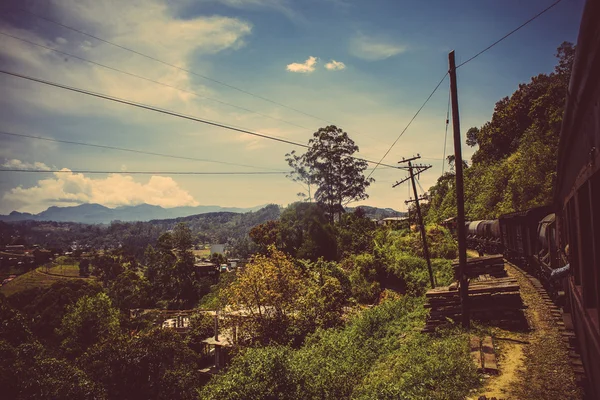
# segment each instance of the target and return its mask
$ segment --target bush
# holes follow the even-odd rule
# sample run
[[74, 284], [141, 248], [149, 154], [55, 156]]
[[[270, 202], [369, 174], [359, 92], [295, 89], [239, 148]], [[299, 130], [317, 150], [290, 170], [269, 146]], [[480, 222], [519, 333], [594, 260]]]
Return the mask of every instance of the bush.
[[[425, 314], [422, 299], [405, 296], [400, 299], [387, 301], [358, 315], [343, 329], [321, 329], [307, 338], [303, 347], [295, 351], [288, 347], [274, 346], [246, 350], [235, 359], [227, 372], [212, 379], [201, 393], [201, 398], [238, 399], [346, 399], [355, 397], [356, 388], [362, 388], [361, 383], [370, 373], [374, 365], [381, 365], [387, 355], [397, 351], [409, 341], [420, 339], [421, 333], [414, 332], [415, 328], [422, 326]], [[428, 342], [416, 342], [411, 348], [410, 352], [427, 353]], [[457, 382], [463, 381], [463, 369], [455, 369]], [[408, 339], [402, 341], [398, 339], [408, 335]], [[419, 356], [414, 356], [411, 360], [418, 360]], [[439, 374], [444, 371], [432, 370]]]
[[379, 359], [370, 372], [356, 389], [352, 397], [358, 399], [395, 399], [460, 400], [465, 398], [471, 388], [477, 386], [478, 380], [476, 369], [471, 360], [468, 345], [468, 335], [453, 332], [447, 332], [440, 337], [435, 337], [414, 333], [391, 353]]

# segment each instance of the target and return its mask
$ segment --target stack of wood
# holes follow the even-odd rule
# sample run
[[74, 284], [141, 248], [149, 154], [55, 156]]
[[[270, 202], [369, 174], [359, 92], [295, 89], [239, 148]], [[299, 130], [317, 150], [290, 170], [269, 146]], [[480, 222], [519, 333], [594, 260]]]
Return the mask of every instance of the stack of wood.
[[[492, 322], [504, 325], [522, 324], [524, 317], [522, 311], [524, 307], [520, 294], [520, 288], [515, 278], [508, 277], [498, 278], [486, 274], [470, 280], [468, 289], [469, 299], [469, 309], [471, 318], [481, 321]], [[426, 293], [426, 307], [431, 309], [426, 325], [422, 332], [432, 332], [438, 327], [451, 321], [460, 322], [462, 311], [458, 284], [454, 283], [449, 286], [432, 289]]]
[[[504, 261], [502, 255], [492, 255], [494, 256], [489, 256], [467, 259], [466, 274], [468, 278], [474, 278], [478, 276], [486, 274], [498, 278], [507, 276], [504, 266]], [[455, 279], [459, 279], [459, 265], [457, 260], [452, 264], [454, 271], [454, 275]]]

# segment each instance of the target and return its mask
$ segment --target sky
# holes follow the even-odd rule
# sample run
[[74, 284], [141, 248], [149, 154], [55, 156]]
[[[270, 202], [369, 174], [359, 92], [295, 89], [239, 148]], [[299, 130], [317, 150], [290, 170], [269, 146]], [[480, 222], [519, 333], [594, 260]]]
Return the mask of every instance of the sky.
[[[4, 0], [0, 17], [0, 70], [79, 88], [305, 144], [318, 128], [333, 124], [345, 130], [361, 149], [357, 156], [378, 162], [448, 70], [448, 52], [455, 49], [457, 63], [466, 60], [553, 3], [548, 0], [465, 1], [421, 0], [146, 0], [142, 1], [52, 0], [29, 1]], [[303, 188], [282, 173], [254, 175], [189, 175], [57, 173], [19, 172], [15, 170], [234, 172], [262, 171], [287, 172], [285, 153], [303, 148], [77, 93], [0, 73], [0, 163], [3, 170], [0, 174], [0, 212], [39, 212], [52, 205], [67, 206], [94, 202], [111, 207], [147, 203], [166, 207], [208, 205], [248, 207], [271, 203], [283, 205], [296, 201]], [[563, 41], [576, 42], [584, 0], [566, 0], [457, 71], [461, 134], [490, 120], [495, 103], [538, 74], [553, 72], [556, 49]], [[444, 150], [449, 84], [447, 77], [383, 162], [395, 165], [401, 158], [419, 154], [432, 168], [422, 174], [419, 183], [425, 190], [432, 186], [442, 172], [444, 155], [454, 154], [451, 123]], [[372, 175], [377, 180], [368, 189], [369, 199], [351, 205], [367, 205], [405, 210], [409, 191], [407, 183], [392, 189], [393, 184], [407, 175], [401, 171], [380, 166]], [[174, 158], [27, 138], [18, 134], [179, 156]], [[463, 145], [463, 155], [467, 161], [475, 149]]]

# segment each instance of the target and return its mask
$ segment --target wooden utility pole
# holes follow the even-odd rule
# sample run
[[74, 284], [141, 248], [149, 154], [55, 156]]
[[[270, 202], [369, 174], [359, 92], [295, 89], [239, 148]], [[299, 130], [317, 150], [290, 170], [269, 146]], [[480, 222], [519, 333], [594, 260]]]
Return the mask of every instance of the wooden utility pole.
[[463, 169], [459, 116], [456, 73], [455, 54], [453, 50], [449, 54], [449, 69], [453, 128], [455, 156], [455, 173], [456, 185], [457, 207], [457, 229], [459, 253], [459, 271], [460, 293], [462, 312], [462, 326], [467, 330], [470, 326], [470, 320], [468, 298], [468, 283], [466, 275], [466, 234], [465, 223], [464, 200]]
[[416, 207], [418, 220], [422, 238], [424, 253], [428, 267], [428, 271], [432, 288], [435, 288], [435, 282], [432, 270], [430, 256], [426, 237], [426, 233], [422, 217], [419, 200], [425, 199], [425, 197], [419, 198], [416, 187], [414, 169], [417, 169], [416, 175], [418, 175], [422, 172], [432, 167], [431, 165], [427, 166], [421, 165], [413, 166], [411, 161], [421, 157], [418, 155], [409, 159], [400, 161], [399, 163], [407, 162], [409, 167], [400, 167], [409, 171], [410, 176], [398, 182], [392, 186], [393, 188], [410, 179], [412, 184], [415, 200], [411, 200], [405, 201], [405, 205], [411, 202], [416, 202]]

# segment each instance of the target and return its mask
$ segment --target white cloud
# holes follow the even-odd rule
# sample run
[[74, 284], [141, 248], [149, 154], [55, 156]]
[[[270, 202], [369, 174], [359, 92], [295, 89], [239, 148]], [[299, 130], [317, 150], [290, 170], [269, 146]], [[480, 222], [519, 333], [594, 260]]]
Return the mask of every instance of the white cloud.
[[[196, 17], [182, 20], [174, 17], [165, 0], [115, 2], [111, 7], [102, 2], [87, 0], [53, 1], [54, 11], [66, 25], [80, 27], [112, 42], [155, 57], [169, 64], [204, 73], [190, 64], [204, 55], [239, 48], [245, 44], [245, 38], [252, 32], [252, 25], [240, 19], [216, 15]], [[176, 108], [184, 112], [198, 112], [197, 96], [171, 88], [151, 83], [95, 65], [83, 62], [3, 36], [0, 40], [0, 57], [4, 57], [14, 63], [16, 70], [26, 74], [139, 102], [148, 103], [166, 108]], [[47, 44], [52, 38], [69, 53], [192, 92], [207, 94], [211, 92], [188, 73], [147, 59], [103, 42], [92, 40], [81, 35], [67, 32], [62, 37], [48, 38], [36, 31], [24, 30], [4, 23], [2, 28], [11, 34], [36, 43]], [[82, 100], [81, 96], [31, 84], [27, 87], [20, 81], [13, 78], [8, 80], [5, 95], [51, 111], [63, 114], [109, 114], [115, 116], [115, 107], [98, 107], [98, 101], [90, 98]], [[119, 107], [122, 117], [130, 113], [123, 107]]]
[[195, 206], [199, 204], [187, 191], [182, 189], [171, 177], [157, 176], [151, 176], [146, 183], [136, 182], [131, 175], [112, 174], [104, 178], [91, 178], [79, 173], [73, 173], [66, 168], [61, 170], [70, 172], [55, 172], [53, 177], [39, 180], [35, 186], [26, 188], [20, 186], [12, 189], [3, 196], [3, 201], [17, 205], [18, 210], [36, 212], [50, 204], [96, 203], [111, 207], [144, 204], [158, 205], [166, 208], [181, 206]]
[[349, 50], [352, 55], [370, 61], [376, 61], [386, 59], [404, 52], [408, 49], [408, 47], [382, 38], [370, 37], [362, 34], [358, 34], [350, 41]]
[[333, 71], [338, 70], [342, 70], [346, 68], [346, 64], [340, 61], [331, 60], [330, 62], [325, 64], [325, 68], [328, 70], [332, 70]]
[[287, 65], [286, 69], [291, 72], [302, 73], [310, 73], [314, 71], [315, 70], [315, 66], [317, 62], [317, 58], [312, 56], [311, 56], [303, 63], [292, 63]]
[[52, 169], [45, 164], [41, 162], [36, 162], [32, 163], [26, 162], [16, 159], [7, 159], [1, 166], [4, 168], [18, 170], [45, 170], [47, 171]]

